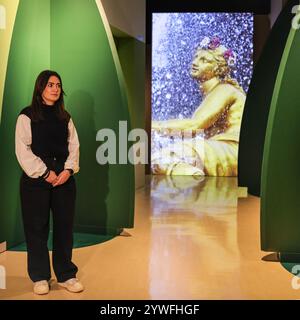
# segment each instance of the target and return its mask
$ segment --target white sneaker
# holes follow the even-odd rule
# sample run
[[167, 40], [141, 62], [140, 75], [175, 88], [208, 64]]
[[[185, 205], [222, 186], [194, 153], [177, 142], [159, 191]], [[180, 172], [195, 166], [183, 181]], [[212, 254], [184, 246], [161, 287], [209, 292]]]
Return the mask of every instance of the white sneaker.
[[72, 278], [64, 282], [58, 282], [58, 286], [59, 285], [65, 288], [69, 291], [75, 293], [81, 292], [85, 289], [84, 288], [81, 282], [76, 278]]
[[41, 295], [48, 294], [49, 292], [49, 285], [47, 280], [42, 280], [40, 281], [34, 282], [33, 292], [36, 294]]

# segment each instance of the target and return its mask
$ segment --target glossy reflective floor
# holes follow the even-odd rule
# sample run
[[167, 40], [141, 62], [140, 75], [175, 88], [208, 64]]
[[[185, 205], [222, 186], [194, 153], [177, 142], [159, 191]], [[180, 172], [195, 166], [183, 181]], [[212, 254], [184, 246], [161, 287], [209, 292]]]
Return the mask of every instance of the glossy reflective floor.
[[238, 198], [244, 191], [237, 188], [236, 178], [170, 177], [155, 176], [149, 179], [145, 188], [136, 191], [135, 228], [126, 230], [131, 236], [125, 237], [120, 236], [101, 244], [74, 250], [74, 260], [80, 270], [78, 276], [86, 286], [86, 290], [79, 294], [68, 293], [53, 281], [50, 293], [45, 296], [37, 296], [32, 293], [32, 285], [26, 274], [26, 254], [21, 252], [6, 252], [0, 255], [0, 264], [6, 268], [6, 290], [0, 289], [0, 299], [147, 299], [300, 299], [300, 290], [294, 290], [291, 284], [293, 276], [278, 263], [261, 261], [268, 254], [260, 251], [259, 236], [259, 198], [254, 197]]

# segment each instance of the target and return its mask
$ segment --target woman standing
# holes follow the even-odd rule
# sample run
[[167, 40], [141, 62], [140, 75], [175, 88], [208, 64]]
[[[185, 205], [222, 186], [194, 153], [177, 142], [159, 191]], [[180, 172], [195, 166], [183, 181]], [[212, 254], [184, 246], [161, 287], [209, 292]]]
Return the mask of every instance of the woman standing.
[[61, 78], [57, 72], [46, 70], [39, 74], [36, 81], [31, 105], [22, 110], [17, 119], [15, 140], [16, 146], [16, 155], [23, 172], [20, 183], [21, 206], [27, 249], [28, 270], [29, 276], [34, 283], [33, 291], [37, 294], [47, 294], [49, 290], [49, 281], [51, 277], [49, 254], [47, 245], [49, 229], [50, 208], [53, 216], [53, 247], [52, 256], [53, 268], [59, 285], [72, 292], [78, 292], [83, 291], [83, 286], [76, 277], [78, 268], [72, 261], [73, 235], [73, 224], [75, 209], [76, 187], [73, 175], [79, 171], [79, 142], [75, 127], [70, 115], [64, 108], [64, 93]]

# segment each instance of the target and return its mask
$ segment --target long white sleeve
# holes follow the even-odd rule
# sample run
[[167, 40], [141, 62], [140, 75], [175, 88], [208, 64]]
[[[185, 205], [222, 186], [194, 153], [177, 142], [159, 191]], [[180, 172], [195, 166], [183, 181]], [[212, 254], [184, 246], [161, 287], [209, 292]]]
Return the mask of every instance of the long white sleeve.
[[29, 177], [33, 178], [37, 178], [41, 176], [46, 171], [47, 167], [43, 161], [32, 152], [31, 147], [32, 141], [31, 126], [31, 122], [30, 118], [25, 115], [21, 114], [17, 120], [15, 134], [15, 151], [17, 159], [20, 165], [23, 170]]
[[64, 168], [65, 169], [72, 169], [75, 175], [79, 170], [79, 146], [80, 146], [78, 137], [76, 129], [72, 120], [73, 119], [70, 119], [68, 125], [68, 147], [69, 155], [65, 163]]

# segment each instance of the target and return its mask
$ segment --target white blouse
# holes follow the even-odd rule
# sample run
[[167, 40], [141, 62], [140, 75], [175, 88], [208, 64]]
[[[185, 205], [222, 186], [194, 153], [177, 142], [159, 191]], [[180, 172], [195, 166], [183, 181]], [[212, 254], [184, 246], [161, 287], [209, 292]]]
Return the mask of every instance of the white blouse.
[[[20, 165], [24, 171], [29, 177], [34, 178], [39, 178], [45, 172], [47, 168], [45, 164], [42, 159], [37, 156], [32, 152], [31, 147], [32, 140], [31, 127], [31, 122], [30, 118], [23, 114], [20, 114], [17, 120], [15, 134], [15, 151], [17, 159]], [[64, 169], [72, 169], [76, 174], [79, 170], [79, 146], [80, 146], [76, 129], [71, 118], [68, 124], [68, 147], [69, 155], [64, 165]]]

